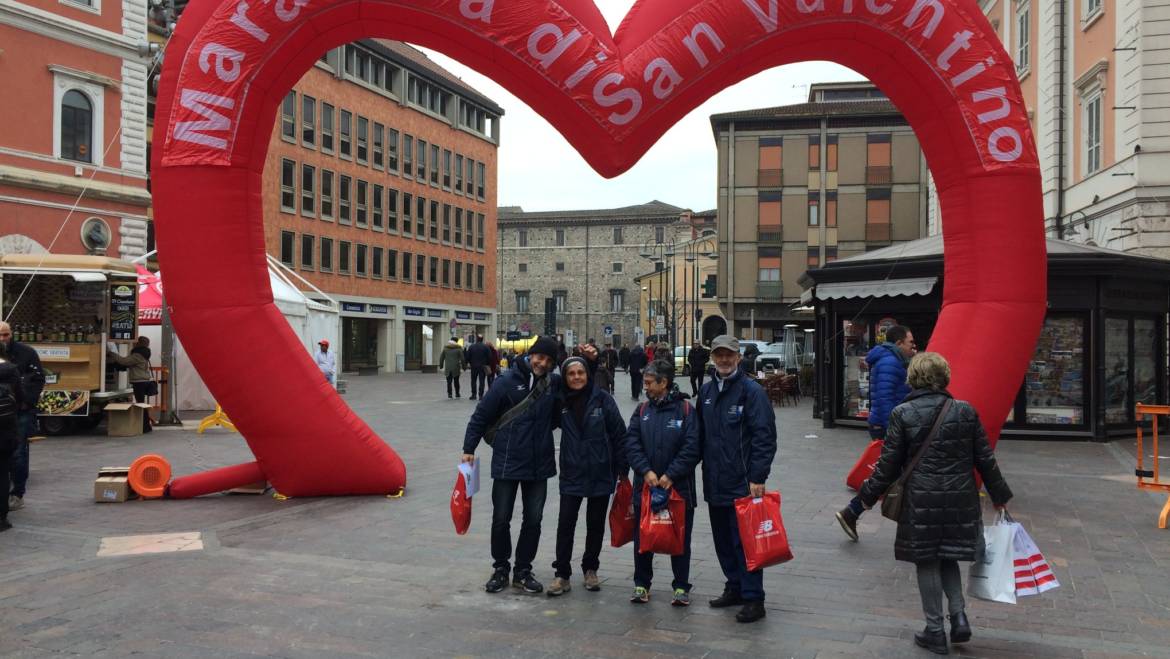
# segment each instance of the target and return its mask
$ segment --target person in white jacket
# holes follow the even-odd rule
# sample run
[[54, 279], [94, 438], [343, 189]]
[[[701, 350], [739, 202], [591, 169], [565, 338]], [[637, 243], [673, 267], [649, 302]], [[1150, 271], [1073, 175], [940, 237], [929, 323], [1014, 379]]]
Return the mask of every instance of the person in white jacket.
[[335, 384], [336, 364], [335, 354], [329, 351], [330, 344], [328, 340], [323, 339], [317, 343], [321, 349], [316, 355], [316, 361], [317, 365], [330, 384]]

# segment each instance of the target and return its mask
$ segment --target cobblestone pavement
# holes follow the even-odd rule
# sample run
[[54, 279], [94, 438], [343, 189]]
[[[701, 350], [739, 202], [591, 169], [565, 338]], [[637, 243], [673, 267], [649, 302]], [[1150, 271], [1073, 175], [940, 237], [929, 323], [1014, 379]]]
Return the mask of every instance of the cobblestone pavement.
[[[893, 525], [871, 513], [860, 522], [861, 543], [848, 543], [832, 516], [848, 498], [843, 477], [867, 439], [859, 430], [823, 430], [805, 405], [777, 409], [781, 445], [769, 486], [780, 488], [795, 561], [766, 571], [768, 618], [754, 625], [736, 624], [733, 611], [709, 609], [706, 602], [723, 588], [704, 508], [697, 514], [692, 575], [695, 603], [685, 610], [668, 606], [667, 561], [658, 558], [660, 577], [650, 606], [629, 605], [633, 561], [630, 547], [603, 550], [600, 593], [577, 588], [563, 598], [482, 592], [489, 570], [489, 499], [477, 500], [470, 533], [454, 534], [447, 507], [463, 430], [473, 402], [446, 399], [441, 376], [413, 374], [350, 379], [349, 403], [404, 456], [410, 472], [407, 493], [401, 500], [376, 497], [276, 500], [269, 496], [214, 496], [193, 500], [93, 504], [91, 483], [99, 466], [125, 464], [147, 451], [165, 454], [179, 474], [250, 459], [241, 437], [217, 428], [200, 437], [190, 430], [163, 430], [138, 438], [77, 437], [48, 439], [32, 446], [32, 477], [26, 508], [11, 514], [16, 528], [0, 536], [0, 657], [32, 657], [77, 654], [97, 656], [468, 657], [550, 656], [645, 657], [928, 656], [910, 640], [922, 624], [912, 567], [892, 560]], [[1010, 441], [1000, 445], [999, 460], [1016, 495], [1012, 509], [1053, 563], [1062, 588], [1013, 606], [971, 601], [968, 608], [976, 634], [961, 654], [988, 657], [1077, 657], [1168, 656], [1170, 639], [1170, 534], [1154, 527], [1161, 501], [1133, 487], [1132, 441], [1102, 444]], [[99, 558], [103, 538], [140, 534], [201, 532], [202, 550]], [[551, 486], [537, 566], [537, 578], [550, 582], [557, 497]], [[633, 411], [626, 378], [619, 375], [619, 400], [626, 415]], [[583, 547], [583, 521], [576, 547]]]

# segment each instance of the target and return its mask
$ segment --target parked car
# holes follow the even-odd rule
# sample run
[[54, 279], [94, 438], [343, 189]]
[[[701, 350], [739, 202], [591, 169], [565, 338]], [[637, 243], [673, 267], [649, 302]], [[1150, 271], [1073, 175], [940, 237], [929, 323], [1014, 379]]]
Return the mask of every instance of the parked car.
[[[677, 346], [674, 350], [675, 372], [686, 376], [690, 376], [690, 367], [687, 358], [691, 349], [691, 346]], [[707, 366], [712, 363], [709, 355], [708, 355]]]
[[777, 370], [798, 369], [804, 363], [803, 354], [803, 346], [795, 344], [795, 357], [792, 364], [788, 364], [787, 344], [783, 342], [775, 342], [766, 345], [761, 351], [761, 355], [757, 359], [757, 369], [762, 370], [768, 367]]

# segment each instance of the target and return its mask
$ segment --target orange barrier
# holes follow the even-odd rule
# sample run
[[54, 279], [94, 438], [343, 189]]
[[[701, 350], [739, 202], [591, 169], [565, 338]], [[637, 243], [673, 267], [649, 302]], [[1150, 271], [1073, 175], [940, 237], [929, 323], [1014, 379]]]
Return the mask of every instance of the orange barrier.
[[[1170, 512], [1170, 482], [1163, 483], [1160, 479], [1158, 440], [1158, 416], [1170, 416], [1170, 405], [1153, 405], [1140, 404], [1136, 405], [1137, 437], [1136, 449], [1137, 457], [1137, 466], [1134, 472], [1138, 479], [1137, 484], [1139, 489], [1167, 492], [1169, 497], [1160, 514], [1158, 525], [1159, 529], [1166, 529]], [[1144, 438], [1142, 424], [1143, 415], [1151, 417], [1152, 429], [1151, 445], [1152, 453], [1152, 469], [1144, 469]]]
[[145, 498], [155, 498], [162, 497], [171, 477], [171, 466], [161, 455], [148, 454], [139, 457], [131, 464], [128, 476], [129, 483], [136, 493]]

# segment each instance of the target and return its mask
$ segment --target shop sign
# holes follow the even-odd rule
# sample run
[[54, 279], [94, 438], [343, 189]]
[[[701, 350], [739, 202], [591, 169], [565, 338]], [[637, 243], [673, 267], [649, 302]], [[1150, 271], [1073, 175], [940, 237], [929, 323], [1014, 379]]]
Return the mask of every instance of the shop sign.
[[460, 320], [469, 320], [472, 318], [472, 314], [470, 312], [462, 311], [455, 311], [455, 317]]
[[110, 333], [109, 338], [113, 340], [133, 340], [134, 332], [137, 318], [136, 297], [135, 285], [121, 284], [110, 287]]
[[349, 312], [357, 312], [364, 313], [366, 310], [366, 304], [362, 303], [343, 302], [341, 303], [342, 311]]
[[404, 311], [405, 315], [410, 316], [423, 316], [425, 312], [423, 308], [413, 307], [406, 306], [408, 307], [404, 307]]
[[71, 348], [68, 346], [56, 346], [52, 347], [34, 346], [39, 358], [43, 360], [68, 359], [71, 357]]
[[488, 320], [488, 314], [484, 313], [475, 313], [474, 315], [474, 319], [477, 320]]
[[375, 314], [389, 315], [389, 306], [384, 305], [369, 304], [369, 312]]
[[521, 333], [517, 331], [510, 331], [506, 333], [506, 339], [509, 341], [513, 341], [521, 339]]
[[436, 309], [427, 309], [427, 317], [443, 317], [443, 311]]

